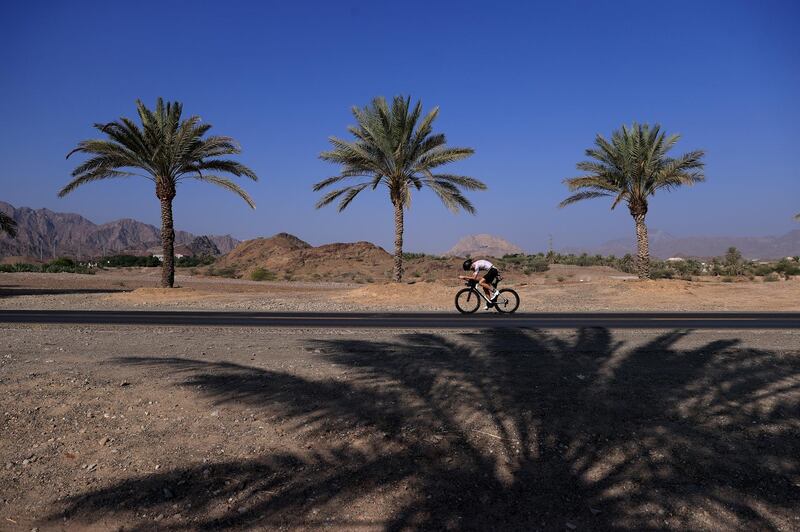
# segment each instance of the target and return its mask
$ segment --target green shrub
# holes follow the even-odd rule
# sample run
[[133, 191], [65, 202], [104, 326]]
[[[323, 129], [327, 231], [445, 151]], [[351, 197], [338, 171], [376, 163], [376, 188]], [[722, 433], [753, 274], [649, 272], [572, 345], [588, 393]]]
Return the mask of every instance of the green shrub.
[[672, 269], [660, 267], [661, 268], [653, 268], [651, 271], [651, 279], [673, 279], [676, 273]]
[[204, 255], [202, 256], [184, 256], [176, 259], [175, 263], [176, 267], [193, 267], [210, 265], [214, 263], [216, 259], [212, 256], [208, 255]]
[[161, 261], [157, 258], [153, 256], [116, 255], [112, 255], [101, 258], [97, 263], [105, 267], [157, 267], [161, 265]]
[[51, 267], [50, 266], [58, 268], [59, 267], [72, 268], [76, 266], [76, 264], [74, 260], [70, 258], [66, 257], [62, 257], [53, 260], [47, 264], [47, 267]]
[[763, 281], [766, 282], [774, 282], [779, 281], [780, 277], [776, 273], [772, 272], [765, 276], [764, 275]]
[[226, 268], [216, 269], [211, 266], [208, 270], [208, 275], [229, 278], [237, 278], [236, 271], [235, 269], [230, 267]]
[[67, 261], [59, 259], [47, 264], [41, 266], [32, 264], [22, 264], [0, 265], [0, 272], [7, 273], [27, 272], [40, 273], [66, 273], [87, 274], [91, 275], [96, 273], [82, 264], [76, 263], [70, 259], [66, 259], [72, 262], [72, 265], [67, 265]]
[[20, 263], [16, 264], [0, 265], [0, 272], [5, 273], [32, 272], [39, 273], [42, 271], [42, 267], [38, 265], [25, 263]]
[[250, 279], [254, 281], [272, 281], [277, 278], [276, 274], [263, 268], [257, 268], [250, 273]]

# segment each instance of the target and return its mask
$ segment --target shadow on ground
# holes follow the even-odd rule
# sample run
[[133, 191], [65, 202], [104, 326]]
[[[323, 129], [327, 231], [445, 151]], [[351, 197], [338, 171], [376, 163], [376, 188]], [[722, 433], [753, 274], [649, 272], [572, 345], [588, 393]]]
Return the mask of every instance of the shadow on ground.
[[130, 292], [132, 289], [114, 289], [70, 288], [58, 289], [60, 288], [38, 288], [22, 287], [0, 286], [0, 297], [37, 296], [49, 295], [94, 294], [110, 294], [122, 292]]
[[[317, 380], [240, 365], [176, 358], [125, 358], [119, 363], [160, 367], [183, 377], [182, 382], [219, 403], [242, 402], [296, 423], [295, 437], [311, 443], [310, 450], [263, 455], [251, 460], [220, 462], [128, 479], [68, 500], [52, 518], [55, 522], [65, 515], [87, 522], [112, 512], [130, 511], [132, 528], [150, 529], [152, 521], [136, 521], [137, 511], [154, 511], [175, 503], [192, 503], [182, 520], [162, 523], [161, 528], [183, 529], [263, 526], [406, 529], [547, 530], [570, 528], [587, 529], [788, 529], [798, 526], [800, 491], [800, 358], [740, 347], [737, 340], [715, 341], [690, 350], [675, 347], [690, 332], [671, 331], [638, 348], [626, 348], [606, 329], [583, 329], [567, 340], [538, 331], [501, 330], [465, 335], [456, 341], [434, 334], [409, 334], [394, 342], [340, 340], [313, 343], [309, 348], [347, 374]], [[178, 486], [167, 501], [162, 494], [163, 485]], [[233, 496], [237, 505], [225, 504]]]

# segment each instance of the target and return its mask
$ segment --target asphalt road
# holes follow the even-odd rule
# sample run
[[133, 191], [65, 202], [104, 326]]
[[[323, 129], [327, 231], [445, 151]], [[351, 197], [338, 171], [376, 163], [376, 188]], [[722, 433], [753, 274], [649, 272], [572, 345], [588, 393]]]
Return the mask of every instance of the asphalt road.
[[0, 323], [140, 325], [186, 326], [287, 327], [298, 328], [315, 327], [338, 328], [498, 328], [546, 328], [550, 329], [592, 327], [648, 329], [800, 329], [800, 312], [729, 312], [589, 313], [521, 313], [506, 315], [493, 312], [464, 315], [443, 312], [433, 313], [301, 313], [243, 312], [124, 311], [0, 310]]

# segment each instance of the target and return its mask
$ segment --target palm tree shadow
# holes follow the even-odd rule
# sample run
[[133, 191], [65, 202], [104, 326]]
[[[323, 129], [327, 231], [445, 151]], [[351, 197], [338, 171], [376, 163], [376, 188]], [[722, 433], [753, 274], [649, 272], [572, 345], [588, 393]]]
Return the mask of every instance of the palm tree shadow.
[[[737, 340], [716, 341], [694, 348], [679, 348], [689, 331], [670, 331], [641, 346], [626, 349], [607, 329], [581, 329], [570, 340], [536, 331], [502, 329], [452, 339], [434, 334], [412, 333], [390, 342], [351, 340], [315, 341], [308, 346], [349, 375], [347, 380], [331, 378], [312, 379], [235, 364], [155, 357], [119, 359], [117, 363], [161, 367], [184, 376], [183, 383], [219, 403], [240, 402], [292, 421], [295, 436], [316, 443], [312, 452], [289, 451], [247, 460], [189, 467], [175, 472], [134, 478], [71, 498], [51, 519], [67, 515], [88, 521], [112, 509], [137, 511], [188, 501], [198, 521], [170, 524], [172, 528], [238, 527], [254, 524], [320, 527], [316, 515], [326, 515], [326, 523], [348, 528], [367, 525], [388, 529], [562, 529], [567, 521], [583, 528], [777, 528], [797, 517], [799, 475], [800, 365], [797, 360], [739, 346]], [[377, 521], [356, 520], [346, 509], [378, 498], [390, 509]], [[209, 511], [234, 495], [247, 500], [244, 510]], [[165, 483], [181, 486], [167, 502], [160, 492]]]

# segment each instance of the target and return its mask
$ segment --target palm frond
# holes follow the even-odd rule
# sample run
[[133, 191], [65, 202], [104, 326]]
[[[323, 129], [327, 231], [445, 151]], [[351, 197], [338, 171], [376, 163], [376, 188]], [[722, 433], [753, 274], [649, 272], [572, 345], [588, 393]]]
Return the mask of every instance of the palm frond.
[[433, 190], [445, 206], [452, 212], [456, 213], [462, 210], [470, 214], [474, 214], [475, 210], [472, 204], [460, 191], [452, 182], [444, 180], [433, 179], [426, 182], [427, 187]]
[[58, 197], [63, 197], [65, 196], [80, 186], [92, 182], [101, 180], [133, 176], [134, 174], [105, 167], [101, 167], [90, 172], [85, 173], [74, 179], [58, 192]]
[[474, 178], [466, 176], [451, 174], [430, 174], [430, 177], [437, 180], [446, 181], [465, 189], [470, 190], [486, 190], [487, 188], [486, 184]]
[[210, 183], [219, 186], [236, 194], [242, 198], [251, 208], [255, 209], [255, 203], [249, 195], [244, 190], [231, 180], [220, 176], [205, 174], [198, 174], [194, 175], [190, 174], [186, 177], [200, 181]]
[[[363, 183], [354, 185], [331, 191], [324, 195], [317, 203], [315, 207], [318, 209], [323, 207], [333, 202], [340, 197], [351, 192], [352, 190], [356, 189], [357, 191], [352, 195], [347, 203], [349, 206], [349, 204], [355, 196], [359, 192], [368, 186], [370, 183]], [[340, 206], [340, 211], [345, 208]]]
[[609, 196], [612, 195], [604, 192], [594, 191], [583, 191], [572, 195], [567, 198], [560, 203], [558, 207], [562, 208], [570, 204], [586, 199], [596, 198], [599, 197]]

